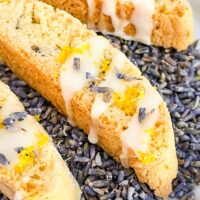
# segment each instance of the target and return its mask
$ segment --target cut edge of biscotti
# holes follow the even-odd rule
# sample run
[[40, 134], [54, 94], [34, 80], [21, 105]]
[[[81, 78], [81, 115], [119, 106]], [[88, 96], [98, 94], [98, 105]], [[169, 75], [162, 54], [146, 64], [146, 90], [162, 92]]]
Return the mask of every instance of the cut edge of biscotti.
[[[149, 0], [148, 2], [144, 1], [136, 2], [138, 1], [116, 1], [94, 0], [90, 1], [74, 0], [63, 1], [59, 0], [43, 0], [43, 1], [61, 9], [65, 10], [85, 23], [90, 27], [104, 33], [108, 33], [114, 35], [127, 39], [139, 41], [145, 43], [168, 48], [172, 47], [180, 51], [186, 49], [194, 40], [194, 21], [191, 6], [187, 0], [180, 0], [176, 1], [172, 0]], [[140, 26], [142, 22], [145, 26]], [[77, 6], [73, 6], [75, 2]]]
[[76, 200], [80, 199], [80, 190], [77, 183], [52, 143], [51, 139], [45, 131], [34, 118], [26, 113], [23, 106], [16, 96], [12, 93], [7, 85], [0, 81], [0, 157], [0, 191], [2, 192], [11, 199], [21, 200], [44, 199], [53, 200], [57, 199], [64, 200], [68, 199], [71, 200]]
[[[30, 0], [25, 2], [21, 1], [8, 5], [1, 5], [0, 8], [10, 13], [12, 12], [12, 16], [4, 14], [4, 19], [6, 18], [8, 23], [2, 22], [1, 36], [0, 41], [0, 53], [7, 64], [15, 73], [26, 81], [46, 98], [52, 102], [60, 111], [66, 115], [81, 128], [88, 132], [90, 140], [94, 143], [98, 142], [106, 151], [125, 166], [134, 168], [140, 180], [148, 184], [154, 190], [157, 195], [165, 197], [170, 193], [172, 180], [176, 177], [177, 171], [177, 161], [175, 149], [174, 138], [170, 117], [167, 109], [156, 89], [151, 86], [147, 79], [142, 76], [140, 71], [127, 59], [125, 55], [111, 46], [107, 40], [86, 29], [80, 22], [63, 11], [53, 9], [52, 7], [40, 2]], [[138, 134], [133, 131], [138, 129], [141, 134], [145, 144], [137, 143]], [[149, 144], [155, 155], [149, 151], [147, 155], [142, 151], [149, 146]], [[137, 129], [127, 129], [131, 124], [135, 124]], [[136, 151], [130, 150], [132, 145], [138, 150]], [[156, 141], [156, 145], [150, 143]], [[16, 21], [10, 20], [14, 18]], [[98, 107], [103, 109], [98, 110]]]

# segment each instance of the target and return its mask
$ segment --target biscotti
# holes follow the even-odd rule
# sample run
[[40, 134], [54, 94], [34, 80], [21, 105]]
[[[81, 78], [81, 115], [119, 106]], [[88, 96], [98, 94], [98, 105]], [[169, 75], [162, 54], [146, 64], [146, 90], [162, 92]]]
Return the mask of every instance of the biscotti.
[[88, 25], [89, 27], [101, 32], [115, 35], [127, 39], [138, 41], [149, 45], [149, 44], [166, 47], [164, 48], [172, 47], [178, 50], [185, 50], [194, 40], [192, 11], [188, 1], [184, 0], [130, 0], [126, 1], [118, 0], [42, 0], [56, 7], [67, 11]]
[[164, 197], [168, 196], [171, 190], [171, 182], [176, 177], [177, 171], [177, 161], [174, 140], [174, 136], [171, 123], [170, 116], [165, 104], [156, 90], [134, 65], [129, 61], [123, 53], [113, 47], [105, 38], [96, 35], [93, 31], [89, 31], [81, 22], [73, 17], [69, 14], [39, 1], [29, 0], [16, 0], [14, 1], [0, 3], [0, 9], [1, 13], [0, 20], [1, 24], [0, 35], [0, 54], [11, 69], [56, 106], [70, 121], [84, 130], [89, 136], [90, 141], [98, 144], [118, 161], [120, 161], [126, 167], [134, 168], [139, 180], [148, 184], [154, 190], [156, 195]]
[[53, 200], [57, 199], [62, 200], [80, 200], [80, 190], [78, 185], [72, 175], [54, 146], [49, 136], [34, 118], [26, 113], [23, 106], [15, 95], [10, 91], [9, 87], [0, 81], [0, 191], [12, 200]]

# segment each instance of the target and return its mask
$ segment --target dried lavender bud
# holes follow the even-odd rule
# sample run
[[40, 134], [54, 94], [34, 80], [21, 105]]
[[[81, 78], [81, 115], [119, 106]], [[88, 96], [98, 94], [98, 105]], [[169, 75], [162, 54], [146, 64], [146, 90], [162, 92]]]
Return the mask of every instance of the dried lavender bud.
[[26, 118], [27, 114], [26, 112], [16, 112], [11, 114], [10, 113], [9, 117], [3, 120], [3, 124], [8, 127], [11, 126], [13, 126], [16, 121], [22, 121]]
[[37, 53], [40, 53], [41, 51], [39, 47], [35, 45], [34, 45], [30, 47], [33, 48], [31, 49]]
[[118, 79], [125, 79], [125, 75], [119, 72], [116, 73]]
[[127, 81], [139, 80], [143, 80], [140, 78], [138, 78], [134, 76], [129, 75], [122, 73], [121, 74], [117, 68], [116, 70], [116, 75], [118, 79], [121, 79]]
[[93, 81], [89, 83], [89, 88], [91, 92], [96, 92], [97, 88], [97, 86], [96, 86], [94, 81]]
[[147, 114], [153, 114], [155, 112], [155, 108], [154, 108]]
[[97, 92], [99, 93], [103, 93], [110, 92], [112, 90], [108, 87], [97, 87]]
[[139, 112], [138, 117], [139, 122], [142, 123], [146, 116], [146, 108], [139, 108]]
[[16, 26], [15, 27], [17, 30], [21, 28], [20, 26], [20, 22], [21, 20], [24, 16], [23, 13], [22, 16], [21, 14], [17, 20]]
[[79, 69], [80, 71], [80, 58], [75, 57], [74, 59], [73, 66], [74, 70], [78, 71]]
[[103, 94], [103, 100], [105, 103], [109, 103], [111, 100], [112, 96], [111, 91], [109, 92], [107, 92]]
[[87, 72], [86, 73], [86, 79], [93, 80], [95, 80], [95, 78], [91, 73]]
[[6, 120], [5, 118], [3, 122], [4, 126], [8, 127], [9, 126], [13, 126], [13, 124], [14, 124], [16, 120], [12, 118], [6, 118]]
[[25, 148], [21, 147], [16, 147], [15, 150], [17, 153], [21, 153], [21, 151]]
[[27, 114], [26, 112], [14, 112], [16, 113], [12, 113], [10, 116], [10, 118], [14, 118], [15, 120], [20, 121], [24, 120], [26, 118]]
[[1, 152], [0, 155], [0, 164], [3, 165], [9, 165], [10, 163], [5, 156], [5, 154], [4, 156]]

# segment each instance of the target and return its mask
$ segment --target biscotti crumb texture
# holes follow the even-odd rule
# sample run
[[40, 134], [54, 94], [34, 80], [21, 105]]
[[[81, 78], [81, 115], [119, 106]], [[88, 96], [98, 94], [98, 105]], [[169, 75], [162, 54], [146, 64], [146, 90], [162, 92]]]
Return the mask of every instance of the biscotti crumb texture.
[[[168, 0], [142, 1], [139, 3], [136, 1], [132, 1], [126, 2], [115, 0], [108, 1], [104, 0], [94, 0], [90, 1], [84, 0], [69, 0], [71, 1], [62, 0], [56, 1], [58, 0], [42, 0], [58, 8], [65, 10], [81, 20], [84, 23], [88, 24], [88, 26], [96, 29], [105, 33], [108, 32], [108, 33], [120, 36], [126, 39], [134, 39], [139, 42], [141, 37], [135, 37], [140, 28], [140, 23], [143, 23], [142, 27], [143, 33], [141, 34], [147, 34], [150, 39], [152, 45], [161, 46], [167, 48], [172, 47], [178, 50], [185, 50], [194, 40], [194, 27], [193, 21], [192, 10], [190, 4], [185, 0]], [[149, 11], [149, 9], [152, 9], [152, 16], [147, 20], [142, 20], [146, 15]], [[146, 11], [142, 14], [140, 10], [137, 10], [140, 5]], [[146, 32], [148, 26], [151, 26], [151, 33]], [[134, 11], [137, 19], [131, 20], [132, 14], [134, 17]], [[124, 20], [128, 21], [124, 26]], [[148, 40], [140, 40], [143, 42], [148, 41]], [[120, 32], [119, 29], [123, 29]], [[153, 5], [154, 9], [152, 7]]]
[[[87, 30], [85, 26], [68, 14], [38, 1], [24, 1], [12, 1], [12, 3], [1, 3], [0, 10], [5, 11], [0, 18], [2, 25], [0, 43], [0, 53], [8, 65], [16, 73], [55, 105], [60, 111], [66, 115], [69, 113], [69, 107], [66, 108], [63, 94], [61, 89], [60, 80], [62, 73], [63, 63], [68, 57], [67, 62], [72, 62], [76, 59], [75, 69], [79, 69], [79, 62], [83, 61], [91, 62], [91, 60], [74, 58], [72, 51], [78, 52], [79, 56], [87, 58], [86, 54], [81, 49], [82, 47], [92, 54], [97, 53], [97, 59], [103, 48], [103, 55], [107, 60], [118, 51], [113, 48], [106, 40], [96, 36], [94, 32]], [[158, 196], [167, 196], [171, 190], [171, 181], [176, 177], [177, 169], [177, 162], [174, 143], [173, 131], [171, 126], [170, 117], [165, 104], [161, 101], [157, 110], [159, 117], [153, 132], [149, 131], [153, 136], [156, 132], [157, 145], [156, 143], [157, 150], [150, 144], [152, 151], [159, 152], [160, 155], [155, 159], [150, 158], [145, 155], [141, 154], [140, 160], [132, 149], [128, 148], [126, 154], [126, 161], [129, 167], [134, 168], [140, 180], [149, 184]], [[120, 100], [116, 105], [109, 107], [97, 120], [98, 140], [100, 145], [117, 160], [119, 161], [122, 153], [122, 146], [121, 133], [128, 125], [131, 120], [131, 116], [126, 115], [130, 112], [125, 109], [123, 101]], [[90, 91], [87, 84], [74, 94], [70, 102], [72, 117], [76, 124], [88, 133], [92, 122], [91, 115], [92, 107], [98, 95]], [[142, 77], [138, 69], [128, 61], [125, 56], [119, 53], [125, 65], [133, 70], [133, 73], [138, 79], [148, 83], [148, 81]], [[98, 47], [105, 42], [111, 52], [104, 52], [104, 47]], [[91, 45], [91, 49], [84, 46], [89, 43], [97, 43], [97, 45]], [[138, 89], [131, 86], [130, 94], [134, 93]], [[113, 74], [105, 73], [99, 77], [113, 76]], [[123, 95], [117, 91], [116, 96], [121, 98]], [[99, 51], [89, 51], [94, 47], [99, 49]], [[102, 64], [101, 56], [97, 65]], [[115, 68], [113, 66], [111, 72], [114, 72]], [[151, 162], [145, 164], [149, 158]], [[99, 69], [107, 69], [107, 67], [103, 67]], [[153, 86], [149, 86], [151, 92]], [[66, 58], [61, 59], [63, 54]], [[66, 93], [70, 93], [70, 91], [65, 90]], [[110, 65], [106, 64], [104, 66]]]
[[16, 200], [53, 200], [57, 199], [64, 200], [80, 200], [80, 191], [79, 187], [55, 148], [50, 138], [42, 127], [35, 121], [34, 117], [28, 115], [24, 110], [23, 106], [18, 99], [10, 90], [8, 86], [1, 82], [0, 83], [0, 159], [0, 189], [8, 198]]

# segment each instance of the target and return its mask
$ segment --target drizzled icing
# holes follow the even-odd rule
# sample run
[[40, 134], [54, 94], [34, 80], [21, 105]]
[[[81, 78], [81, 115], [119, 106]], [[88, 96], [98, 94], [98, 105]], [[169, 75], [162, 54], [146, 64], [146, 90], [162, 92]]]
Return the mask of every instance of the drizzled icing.
[[[153, 27], [152, 17], [153, 17], [155, 6], [155, 0], [147, 0], [149, 1], [141, 0], [121, 0], [120, 2], [122, 3], [129, 2], [133, 4], [134, 8], [134, 10], [130, 19], [129, 20], [120, 18], [117, 17], [116, 12], [116, 4], [117, 0], [103, 0], [102, 8], [102, 12], [103, 14], [111, 17], [112, 23], [114, 30], [111, 34], [122, 37], [123, 38], [131, 40], [135, 40], [146, 44], [151, 44], [151, 35]], [[124, 28], [129, 24], [135, 25], [136, 33], [133, 37], [128, 35], [124, 32]], [[90, 19], [94, 12], [94, 0], [88, 0], [89, 12]], [[111, 33], [106, 30], [104, 23], [103, 25], [101, 21], [100, 21], [99, 30], [105, 33]], [[92, 27], [91, 25], [90, 23], [90, 27]]]
[[[66, 60], [62, 67], [60, 75], [60, 82], [63, 96], [65, 101], [67, 113], [70, 120], [71, 121], [73, 121], [73, 119], [71, 111], [71, 107], [70, 103], [75, 93], [79, 91], [85, 87], [88, 81], [86, 78], [86, 73], [89, 72], [93, 77], [97, 76], [99, 72], [99, 68], [103, 57], [104, 57], [104, 52], [106, 48], [110, 45], [108, 41], [102, 37], [96, 36], [97, 37], [93, 37], [86, 42], [90, 48], [82, 53], [76, 53], [76, 52], [66, 59]], [[73, 62], [75, 57], [80, 58], [80, 70], [78, 71], [74, 70], [72, 66], [73, 66]]]
[[[33, 121], [31, 117], [27, 116], [23, 121], [17, 122], [15, 123], [14, 127], [8, 128], [5, 127], [0, 129], [0, 153], [2, 153], [9, 161], [11, 165], [12, 165], [18, 162], [18, 154], [16, 150], [15, 149], [22, 146], [23, 147], [27, 147], [32, 145], [36, 143], [36, 139], [35, 134], [34, 136], [35, 131], [39, 131], [37, 126], [33, 126]], [[23, 108], [21, 104], [17, 102], [13, 95], [10, 95], [0, 110], [0, 114], [2, 117], [2, 119], [8, 118], [10, 114], [14, 112], [22, 112]]]
[[[70, 111], [70, 102], [76, 92], [84, 88], [89, 80], [85, 77], [88, 72], [91, 77], [99, 77], [102, 63], [102, 58], [105, 52], [106, 47], [112, 48], [112, 58], [109, 63], [109, 67], [105, 66], [108, 70], [103, 78], [98, 85], [97, 89], [109, 88], [114, 93], [124, 94], [127, 90], [127, 88], [132, 88], [133, 92], [143, 91], [141, 96], [138, 92], [140, 98], [136, 98], [133, 102], [136, 106], [136, 111], [131, 111], [130, 120], [127, 129], [121, 133], [122, 151], [120, 158], [124, 166], [127, 166], [127, 153], [129, 148], [133, 150], [139, 158], [141, 153], [146, 154], [148, 151], [151, 140], [151, 136], [148, 130], [154, 128], [156, 122], [159, 116], [159, 106], [161, 102], [161, 98], [157, 91], [154, 89], [146, 78], [141, 76], [141, 72], [137, 68], [133, 68], [132, 64], [123, 53], [109, 46], [108, 42], [100, 37], [97, 36], [87, 41], [90, 47], [88, 51], [81, 53], [75, 53], [69, 56], [62, 67], [60, 79], [61, 86], [68, 112], [68, 115], [72, 118]], [[110, 101], [106, 102], [102, 99], [103, 93], [101, 92], [95, 92], [94, 88], [95, 96], [95, 100], [91, 109], [91, 125], [88, 138], [91, 143], [98, 143], [98, 129], [97, 122], [102, 114], [112, 105], [117, 106], [114, 98], [112, 97]], [[134, 76], [136, 76], [129, 80], [123, 80], [118, 77], [117, 73], [121, 71], [124, 73], [125, 66], [128, 66], [127, 71], [131, 69]], [[80, 69], [77, 71], [72, 68], [74, 57], [80, 57]], [[141, 122], [138, 118], [140, 108], [145, 108], [146, 112], [151, 114], [146, 116]], [[132, 99], [125, 99], [126, 102]], [[131, 103], [126, 105], [132, 105]], [[124, 109], [122, 107], [118, 109]]]
[[[5, 165], [9, 168], [15, 169], [15, 172], [20, 173], [25, 169], [27, 162], [27, 154], [23, 157], [24, 154], [21, 154], [21, 152], [28, 152], [25, 150], [31, 148], [35, 151], [37, 147], [42, 146], [47, 142], [49, 138], [40, 125], [36, 122], [34, 118], [26, 114], [22, 105], [18, 100], [16, 96], [10, 92], [10, 93], [1, 106], [0, 110], [1, 122], [2, 125], [0, 129], [0, 152], [8, 161], [10, 165]], [[19, 119], [7, 124], [6, 119], [12, 119], [13, 116], [20, 116]], [[33, 155], [36, 155], [33, 153], [32, 151]]]
[[143, 43], [149, 45], [151, 44], [151, 37], [153, 26], [153, 21], [152, 16], [153, 18], [155, 4], [155, 0], [147, 0], [149, 1], [143, 0], [132, 0], [133, 3], [135, 7], [135, 10], [133, 14], [131, 19], [131, 23], [135, 25], [136, 29], [136, 35], [132, 39]]
[[[139, 152], [147, 153], [149, 148], [149, 144], [151, 140], [151, 136], [147, 132], [147, 130], [153, 128], [159, 116], [159, 110], [158, 106], [160, 106], [161, 98], [157, 91], [153, 88], [146, 78], [142, 77], [141, 79], [136, 79], [126, 84], [121, 80], [117, 78], [116, 73], [116, 68], [118, 65], [118, 69], [123, 68], [124, 64], [127, 60], [123, 53], [119, 52], [114, 56], [110, 66], [111, 70], [110, 70], [105, 78], [105, 80], [101, 82], [99, 86], [104, 87], [110, 87], [113, 91], [118, 92], [125, 92], [127, 85], [135, 85], [139, 84], [143, 85], [145, 93], [143, 97], [137, 101], [137, 109], [136, 113], [132, 116], [127, 129], [121, 134], [122, 148], [122, 153], [120, 157], [122, 164], [127, 167], [128, 166], [127, 161], [127, 156], [128, 148], [133, 149], [137, 156], [140, 157]], [[95, 100], [92, 106], [91, 116], [93, 123], [90, 128], [89, 137], [90, 142], [94, 143], [98, 143], [98, 137], [97, 133], [98, 133], [96, 122], [101, 115], [106, 111], [113, 102], [105, 103], [102, 99], [102, 94], [97, 93]], [[146, 116], [142, 123], [138, 121], [139, 110], [142, 106], [146, 108], [146, 112], [151, 114]], [[139, 71], [137, 75], [140, 75]], [[151, 113], [151, 110], [155, 111]]]
[[[16, 172], [18, 179], [14, 186], [12, 200], [21, 200], [26, 199], [30, 197], [29, 191], [25, 185], [29, 183], [32, 179], [31, 173], [32, 169], [29, 172], [28, 170], [36, 165], [40, 165], [35, 158], [40, 153], [37, 147], [42, 148], [47, 146], [50, 160], [53, 154], [56, 154], [53, 157], [58, 156], [54, 148], [53, 144], [49, 145], [50, 139], [48, 135], [44, 130], [41, 125], [37, 123], [35, 119], [31, 116], [27, 114], [20, 118], [10, 125], [10, 124], [5, 123], [5, 119], [7, 119], [15, 114], [25, 114], [23, 105], [19, 102], [18, 98], [10, 91], [9, 91], [7, 86], [0, 82], [0, 89], [1, 93], [5, 88], [6, 97], [0, 93], [0, 122], [2, 122], [2, 126], [0, 128], [0, 149], [1, 161], [3, 157], [8, 158], [9, 164], [0, 163], [0, 167], [6, 167], [6, 170], [11, 172], [7, 174], [13, 177]], [[61, 197], [66, 197], [66, 199], [80, 199], [81, 194], [78, 185], [67, 167], [64, 166], [62, 161], [61, 161], [59, 156], [54, 165], [54, 170], [55, 172], [50, 172], [50, 174], [55, 173], [56, 175], [53, 179], [54, 184], [52, 188], [47, 186], [49, 190], [43, 194], [34, 192], [34, 197], [32, 198], [40, 199], [40, 197], [44, 197], [44, 199], [58, 199]], [[34, 160], [33, 164], [27, 166], [27, 159], [31, 158], [28, 150], [31, 150]], [[47, 180], [42, 180], [45, 185]], [[24, 172], [20, 170], [26, 170], [25, 174]], [[22, 167], [27, 167], [26, 169]]]
[[[127, 167], [128, 166], [127, 161], [127, 150], [128, 148], [133, 149], [137, 156], [140, 157], [138, 152], [147, 153], [148, 153], [149, 148], [149, 144], [151, 141], [151, 137], [149, 133], [146, 131], [149, 129], [154, 128], [155, 124], [158, 119], [159, 115], [159, 106], [161, 102], [161, 98], [157, 91], [154, 89], [152, 87], [148, 80], [147, 80], [143, 76], [143, 80], [139, 82], [144, 86], [145, 92], [145, 94], [143, 98], [138, 101], [137, 106], [137, 111], [130, 121], [128, 125], [128, 129], [127, 129], [121, 134], [122, 148], [122, 153], [120, 157], [122, 164]], [[152, 114], [147, 115], [142, 123], [139, 122], [138, 118], [139, 112], [139, 108], [140, 108], [143, 107], [147, 109], [147, 113], [149, 113], [153, 110], [155, 111], [151, 113]]]
[[[118, 50], [116, 54], [113, 58], [111, 63], [110, 64], [110, 69], [111, 69], [106, 76], [104, 81], [101, 82], [99, 86], [102, 87], [108, 87], [108, 86], [117, 92], [123, 92], [125, 89], [125, 85], [121, 84], [119, 80], [116, 76], [115, 71], [115, 66], [123, 66], [126, 59], [125, 55], [119, 51]], [[91, 115], [92, 120], [93, 122], [90, 128], [89, 137], [89, 141], [92, 143], [97, 143], [98, 141], [97, 133], [96, 120], [98, 120], [99, 116], [106, 111], [112, 102], [108, 103], [105, 103], [102, 99], [102, 94], [98, 94], [97, 92], [95, 100], [92, 106]]]

